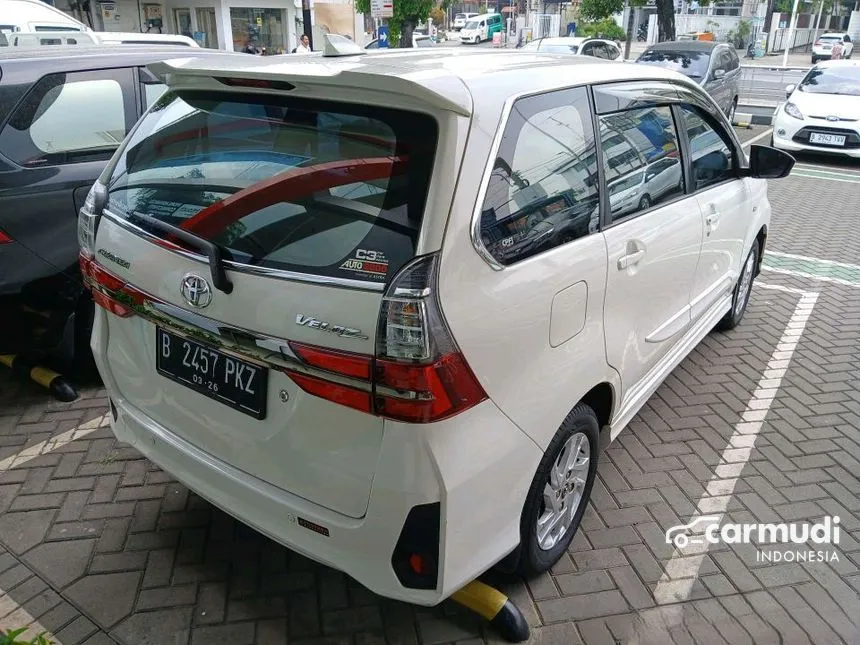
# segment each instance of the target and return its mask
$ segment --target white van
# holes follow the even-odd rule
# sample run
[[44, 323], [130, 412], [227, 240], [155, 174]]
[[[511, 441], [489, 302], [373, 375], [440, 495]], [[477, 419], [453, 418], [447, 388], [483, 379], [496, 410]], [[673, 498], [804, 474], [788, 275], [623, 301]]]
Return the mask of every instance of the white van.
[[67, 31], [92, 31], [88, 26], [40, 0], [0, 0], [0, 32], [7, 34], [18, 32]]
[[458, 31], [462, 29], [466, 24], [470, 20], [480, 14], [474, 13], [457, 13], [454, 18], [453, 26], [454, 30]]
[[[531, 577], [548, 570], [566, 551], [586, 510], [603, 441], [613, 440], [677, 365], [717, 326], [728, 331], [741, 323], [759, 269], [771, 216], [765, 179], [785, 177], [795, 162], [788, 154], [753, 143], [748, 157], [721, 108], [692, 79], [657, 67], [609, 64], [595, 58], [475, 51], [461, 53], [469, 65], [452, 65], [446, 49], [399, 51], [396, 63], [355, 46], [356, 55], [295, 56], [288, 66], [230, 54], [175, 59], [148, 66], [169, 88], [129, 134], [87, 196], [78, 221], [82, 273], [97, 305], [91, 346], [110, 401], [112, 431], [203, 498], [306, 557], [342, 570], [378, 595], [434, 606], [495, 564]], [[635, 166], [644, 169], [643, 184], [655, 183], [647, 201], [613, 202], [609, 186]], [[606, 164], [605, 150], [626, 146], [624, 166]], [[688, 132], [703, 128], [718, 145], [695, 146]], [[651, 170], [666, 159], [665, 176]]]
[[494, 34], [498, 32], [503, 32], [504, 28], [504, 22], [501, 14], [495, 13], [475, 16], [469, 19], [460, 31], [460, 39], [462, 43], [478, 44], [483, 41], [492, 40]]

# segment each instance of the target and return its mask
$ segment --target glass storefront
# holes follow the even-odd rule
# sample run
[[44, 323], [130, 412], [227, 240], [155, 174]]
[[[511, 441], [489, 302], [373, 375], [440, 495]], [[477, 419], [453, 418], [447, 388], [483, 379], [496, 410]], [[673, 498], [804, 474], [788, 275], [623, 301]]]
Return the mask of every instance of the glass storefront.
[[268, 54], [275, 54], [280, 49], [287, 51], [287, 35], [284, 18], [284, 11], [280, 9], [242, 8], [231, 7], [230, 11], [234, 51], [245, 51], [249, 44], [259, 49], [265, 47]]
[[217, 47], [217, 34], [215, 9], [210, 7], [196, 9], [197, 31], [194, 37], [202, 47], [212, 48]]

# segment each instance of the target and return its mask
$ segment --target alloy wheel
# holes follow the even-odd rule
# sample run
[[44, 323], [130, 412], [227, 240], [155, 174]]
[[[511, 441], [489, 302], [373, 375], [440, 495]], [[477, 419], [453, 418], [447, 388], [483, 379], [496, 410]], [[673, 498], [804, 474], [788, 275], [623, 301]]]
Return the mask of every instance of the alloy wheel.
[[536, 534], [539, 547], [543, 550], [550, 550], [562, 539], [570, 528], [582, 500], [584, 490], [588, 477], [591, 450], [588, 437], [583, 432], [576, 432], [568, 438], [550, 470], [543, 492], [543, 510], [537, 519]]

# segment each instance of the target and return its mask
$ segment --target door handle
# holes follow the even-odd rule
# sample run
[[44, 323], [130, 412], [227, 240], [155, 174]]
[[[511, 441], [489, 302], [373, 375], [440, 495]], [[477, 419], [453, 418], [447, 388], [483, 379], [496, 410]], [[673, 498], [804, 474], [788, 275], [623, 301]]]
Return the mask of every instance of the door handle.
[[705, 216], [706, 230], [707, 234], [709, 235], [717, 229], [721, 215], [715, 204], [711, 203], [709, 206], [709, 213]]
[[623, 256], [618, 259], [617, 265], [619, 270], [624, 270], [636, 264], [644, 257], [646, 253], [645, 249], [640, 249]]

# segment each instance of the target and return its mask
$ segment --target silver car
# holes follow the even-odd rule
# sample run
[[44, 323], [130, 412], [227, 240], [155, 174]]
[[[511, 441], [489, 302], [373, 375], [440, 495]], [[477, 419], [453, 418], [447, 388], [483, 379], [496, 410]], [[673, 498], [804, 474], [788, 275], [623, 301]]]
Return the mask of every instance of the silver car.
[[739, 59], [734, 48], [730, 44], [707, 41], [668, 41], [651, 46], [637, 59], [637, 63], [662, 67], [682, 73], [701, 85], [712, 97], [732, 122], [734, 118], [740, 92], [741, 72]]

